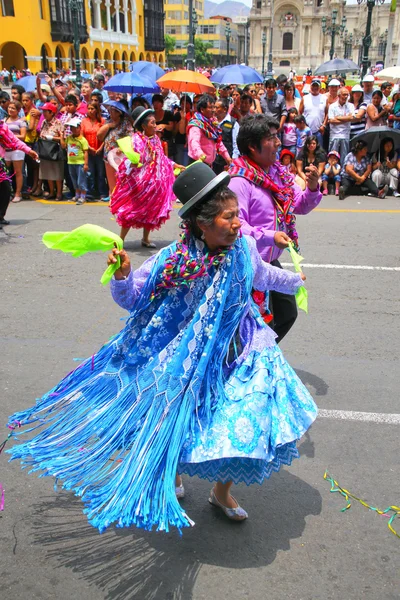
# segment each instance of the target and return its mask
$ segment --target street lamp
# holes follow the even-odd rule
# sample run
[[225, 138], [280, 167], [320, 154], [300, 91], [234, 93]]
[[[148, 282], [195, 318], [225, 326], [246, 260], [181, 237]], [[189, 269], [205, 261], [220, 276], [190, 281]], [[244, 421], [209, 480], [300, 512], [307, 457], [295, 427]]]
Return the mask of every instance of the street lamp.
[[82, 10], [82, 4], [81, 0], [68, 0], [68, 7], [70, 11], [73, 29], [73, 42], [75, 57], [76, 83], [77, 86], [80, 87], [82, 79], [81, 80], [80, 55], [80, 41], [79, 32], [78, 15]]
[[249, 36], [249, 32], [250, 22], [251, 21], [247, 20], [244, 29], [245, 27], [245, 37], [244, 44], [245, 42], [244, 55], [244, 61], [245, 65], [248, 65], [248, 58]]
[[231, 64], [230, 63], [230, 48], [231, 30], [230, 23], [227, 23], [225, 30], [226, 39], [227, 43], [227, 65]]
[[266, 33], [267, 32], [263, 31], [262, 36], [262, 76], [265, 77], [265, 60], [266, 42]]
[[331, 45], [329, 53], [330, 57], [330, 60], [333, 60], [335, 48], [335, 38], [336, 34], [343, 33], [346, 27], [347, 18], [344, 15], [342, 18], [341, 24], [335, 24], [338, 16], [338, 9], [333, 9], [331, 17], [331, 24], [327, 26], [327, 21], [326, 16], [322, 17], [322, 30], [324, 34], [327, 33], [331, 35]]
[[[271, 16], [270, 20], [269, 41], [269, 45], [268, 64], [267, 66], [268, 76], [271, 77], [273, 76], [272, 50], [273, 46], [273, 37], [274, 15], [274, 0], [271, 0], [270, 5], [270, 12]], [[263, 78], [265, 76], [264, 72], [263, 74]]]
[[375, 4], [383, 4], [385, 0], [357, 0], [358, 4], [360, 5], [365, 2], [367, 3], [367, 7], [368, 11], [365, 35], [362, 41], [362, 77], [364, 77], [370, 65], [370, 62], [368, 58], [369, 53], [369, 49], [371, 45], [372, 41], [371, 34], [372, 12]]
[[186, 65], [188, 70], [195, 71], [195, 51], [194, 40], [195, 32], [194, 27], [193, 18], [195, 14], [197, 20], [197, 15], [194, 9], [193, 4], [193, 0], [188, 0], [189, 4], [188, 3], [189, 21], [189, 38], [187, 48], [187, 54]]

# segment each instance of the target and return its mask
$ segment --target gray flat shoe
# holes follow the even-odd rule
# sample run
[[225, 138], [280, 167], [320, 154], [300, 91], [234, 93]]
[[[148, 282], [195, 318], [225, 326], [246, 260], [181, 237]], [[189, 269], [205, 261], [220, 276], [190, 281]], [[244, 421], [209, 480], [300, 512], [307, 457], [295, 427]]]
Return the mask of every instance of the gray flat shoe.
[[157, 247], [155, 243], [153, 242], [146, 242], [143, 240], [141, 240], [141, 244], [143, 247], [150, 248], [155, 248]]
[[175, 492], [177, 499], [183, 499], [185, 496], [185, 490], [183, 484], [180, 485], [175, 487]]
[[239, 505], [234, 497], [232, 497], [237, 504], [237, 508], [231, 508], [227, 507], [220, 503], [220, 502], [215, 494], [214, 488], [211, 489], [209, 500], [210, 504], [217, 507], [221, 509], [229, 519], [237, 521], [242, 521], [248, 518], [248, 513]]

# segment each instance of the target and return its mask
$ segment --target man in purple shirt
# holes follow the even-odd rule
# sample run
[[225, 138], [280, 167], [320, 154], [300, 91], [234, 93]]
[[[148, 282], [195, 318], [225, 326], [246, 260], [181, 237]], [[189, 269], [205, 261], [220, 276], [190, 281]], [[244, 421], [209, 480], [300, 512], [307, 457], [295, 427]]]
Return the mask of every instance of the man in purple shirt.
[[[298, 247], [297, 234], [295, 224], [295, 214], [307, 214], [318, 205], [322, 197], [318, 183], [318, 169], [311, 164], [306, 170], [307, 186], [304, 192], [293, 182], [293, 177], [277, 160], [277, 153], [281, 142], [278, 136], [279, 122], [264, 115], [253, 115], [242, 119], [237, 141], [238, 148], [241, 156], [233, 161], [229, 171], [232, 178], [229, 186], [236, 194], [238, 198], [243, 234], [251, 235], [256, 241], [257, 248], [263, 260], [280, 268], [279, 257], [291, 241]], [[270, 306], [274, 319], [273, 328], [277, 335], [278, 342], [283, 338], [295, 322], [297, 315], [297, 309], [294, 297], [276, 292], [270, 292]]]

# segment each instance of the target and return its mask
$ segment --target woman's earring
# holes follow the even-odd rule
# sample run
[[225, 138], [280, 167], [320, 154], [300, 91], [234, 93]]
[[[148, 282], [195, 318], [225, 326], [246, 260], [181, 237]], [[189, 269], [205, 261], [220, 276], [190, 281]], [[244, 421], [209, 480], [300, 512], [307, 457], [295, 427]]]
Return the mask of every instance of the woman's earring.
[[205, 241], [205, 238], [204, 231], [201, 235], [201, 240]]

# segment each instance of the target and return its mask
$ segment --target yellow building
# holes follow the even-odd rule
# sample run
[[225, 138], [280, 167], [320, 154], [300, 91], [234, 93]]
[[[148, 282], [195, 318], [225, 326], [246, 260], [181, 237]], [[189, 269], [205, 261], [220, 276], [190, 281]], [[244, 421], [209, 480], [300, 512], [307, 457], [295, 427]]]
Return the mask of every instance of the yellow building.
[[[237, 26], [230, 18], [222, 16], [216, 16], [208, 19], [204, 19], [204, 4], [203, 0], [193, 0], [193, 5], [197, 13], [198, 23], [195, 37], [213, 45], [207, 52], [213, 57], [213, 62], [214, 66], [223, 66], [229, 63], [235, 63], [237, 58], [238, 36], [238, 30]], [[183, 65], [186, 58], [187, 51], [186, 47], [189, 40], [189, 25], [188, 0], [181, 3], [171, 0], [167, 0], [164, 5], [165, 15], [165, 33], [172, 36], [176, 39], [176, 47], [169, 57], [170, 62], [176, 65]], [[226, 27], [229, 22], [230, 29], [229, 52], [229, 62], [227, 53], [228, 47], [226, 36]]]
[[[148, 60], [164, 66], [164, 17], [162, 0], [146, 0], [146, 5], [140, 0], [78, 0], [78, 12], [79, 34], [81, 45], [81, 68], [92, 72], [95, 65], [102, 65], [113, 71], [117, 69], [128, 70], [129, 63], [138, 60]], [[0, 9], [0, 66], [8, 69], [13, 66], [19, 69], [28, 68], [34, 73], [46, 69], [74, 68], [73, 30], [70, 7], [70, 0], [1, 0]]]

